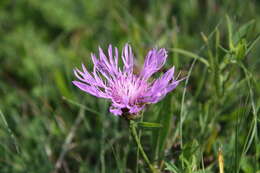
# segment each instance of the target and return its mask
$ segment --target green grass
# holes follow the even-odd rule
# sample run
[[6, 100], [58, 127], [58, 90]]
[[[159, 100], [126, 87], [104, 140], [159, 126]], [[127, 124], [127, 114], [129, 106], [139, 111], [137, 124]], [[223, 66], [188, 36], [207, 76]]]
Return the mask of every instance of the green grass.
[[90, 1], [80, 0], [75, 1], [65, 0], [19, 0], [15, 1], [1, 0], [0, 6], [0, 173], [7, 173], [111, 173], [150, 172], [140, 155], [128, 129], [128, 125], [124, 120], [110, 114], [108, 110], [110, 103], [102, 99], [98, 99], [83, 92], [72, 85], [73, 76], [72, 69], [84, 62], [88, 68], [92, 68], [90, 53], [96, 52], [99, 45], [105, 49], [111, 43], [120, 48], [128, 41], [133, 47], [140, 67], [148, 50], [154, 47], [165, 47], [169, 53], [165, 70], [176, 65], [176, 71], [187, 77], [180, 86], [159, 103], [148, 106], [143, 115], [143, 121], [162, 124], [162, 128], [140, 128], [141, 142], [151, 162], [163, 172], [182, 173], [219, 173], [218, 157], [224, 156], [224, 173], [260, 173], [259, 109], [260, 103], [260, 47], [260, 2], [251, 0], [221, 1], [170, 0], [132, 1], [109, 0], [105, 1], [97, 0]]

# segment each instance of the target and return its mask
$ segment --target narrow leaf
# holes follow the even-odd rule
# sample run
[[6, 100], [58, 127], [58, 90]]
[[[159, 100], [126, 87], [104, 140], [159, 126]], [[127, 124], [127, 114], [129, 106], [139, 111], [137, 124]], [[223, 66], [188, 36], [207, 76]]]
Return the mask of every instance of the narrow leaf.
[[179, 53], [188, 57], [190, 57], [196, 59], [204, 64], [208, 67], [209, 67], [209, 63], [206, 59], [195, 54], [191, 52], [181, 49], [177, 48], [173, 48], [172, 50], [177, 53]]
[[139, 122], [137, 123], [138, 127], [147, 128], [161, 128], [162, 126], [162, 125], [158, 123], [144, 122]]
[[233, 42], [235, 45], [239, 43], [238, 42], [243, 38], [246, 37], [246, 36], [249, 32], [253, 25], [254, 23], [255, 25], [255, 20], [252, 20], [248, 22], [239, 28], [237, 32], [235, 34], [233, 38]]

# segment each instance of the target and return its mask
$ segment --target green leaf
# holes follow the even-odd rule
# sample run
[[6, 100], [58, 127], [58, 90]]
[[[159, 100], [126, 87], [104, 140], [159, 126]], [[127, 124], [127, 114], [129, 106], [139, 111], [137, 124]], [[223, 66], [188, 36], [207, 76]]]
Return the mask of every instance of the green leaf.
[[138, 127], [147, 128], [161, 128], [162, 126], [162, 125], [158, 123], [144, 122], [139, 122], [137, 123]]
[[[153, 147], [154, 154], [155, 159], [158, 159], [163, 157], [164, 151], [163, 153], [165, 146], [166, 148], [166, 141], [170, 131], [171, 127], [173, 114], [173, 110], [171, 106], [168, 105], [172, 105], [172, 100], [170, 97], [166, 97], [164, 102], [168, 104], [163, 104], [158, 113], [157, 121], [155, 122], [158, 122], [162, 124], [163, 128], [160, 128], [160, 130], [157, 130], [153, 132], [154, 141], [153, 142], [154, 146]], [[166, 112], [167, 108], [169, 111]]]
[[260, 39], [260, 33], [258, 33], [258, 34], [254, 40], [248, 45], [248, 49], [246, 51], [246, 55], [250, 54], [249, 53], [256, 44]]
[[177, 48], [173, 48], [172, 50], [177, 53], [179, 53], [188, 57], [190, 57], [196, 59], [204, 64], [208, 67], [209, 67], [209, 63], [206, 59], [195, 54], [191, 52], [181, 49]]
[[244, 58], [246, 53], [247, 44], [245, 39], [242, 39], [238, 44], [236, 48], [236, 58], [239, 59], [239, 60]]
[[65, 81], [64, 77], [60, 71], [56, 70], [54, 72], [54, 79], [57, 87], [62, 95], [68, 98], [72, 98], [73, 100], [73, 96], [70, 91], [68, 87], [67, 88], [67, 83]]
[[180, 171], [175, 165], [171, 163], [165, 162], [166, 167], [165, 170], [170, 171], [174, 173], [180, 173]]
[[232, 50], [234, 47], [232, 37], [233, 39], [232, 30], [232, 23], [229, 16], [227, 15], [226, 14], [227, 26], [228, 30], [229, 44], [229, 48]]
[[239, 43], [239, 41], [245, 37], [246, 37], [247, 34], [251, 32], [248, 32], [251, 30], [253, 25], [255, 24], [255, 20], [252, 20], [248, 22], [239, 28], [237, 32], [235, 34], [233, 38], [233, 42], [235, 45]]

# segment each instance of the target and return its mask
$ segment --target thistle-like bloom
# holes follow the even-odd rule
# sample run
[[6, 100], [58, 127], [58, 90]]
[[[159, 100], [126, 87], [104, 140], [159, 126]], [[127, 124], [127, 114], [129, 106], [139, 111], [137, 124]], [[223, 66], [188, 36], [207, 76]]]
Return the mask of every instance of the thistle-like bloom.
[[123, 65], [123, 70], [119, 66], [119, 56], [117, 47], [113, 49], [111, 45], [109, 45], [107, 56], [100, 47], [99, 50], [99, 58], [97, 58], [95, 54], [91, 54], [91, 56], [94, 66], [92, 74], [88, 72], [82, 63], [82, 72], [77, 68], [73, 70], [75, 75], [80, 81], [73, 81], [73, 84], [82, 90], [97, 97], [109, 99], [113, 102], [109, 111], [115, 115], [124, 116], [132, 115], [131, 116], [138, 115], [139, 112], [144, 109], [147, 104], [157, 103], [159, 101], [168, 93], [174, 89], [179, 84], [180, 80], [175, 80], [174, 75], [174, 67], [171, 68], [159, 78], [155, 80], [149, 80], [151, 76], [160, 70], [166, 62], [167, 54], [166, 49], [153, 49], [148, 52], [142, 69], [139, 74], [134, 74], [134, 55], [130, 45], [126, 44], [122, 51], [121, 57]]

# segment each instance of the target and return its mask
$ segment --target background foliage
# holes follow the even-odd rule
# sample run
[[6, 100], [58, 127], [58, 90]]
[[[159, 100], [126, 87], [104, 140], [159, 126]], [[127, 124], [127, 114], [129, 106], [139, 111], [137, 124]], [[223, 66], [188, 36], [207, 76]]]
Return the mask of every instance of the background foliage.
[[260, 171], [259, 113], [260, 95], [260, 51], [258, 42], [260, 29], [260, 3], [254, 0], [218, 1], [194, 0], [156, 0], [124, 1], [80, 0], [0, 0], [0, 157], [0, 173], [31, 173], [62, 172], [66, 173], [107, 172], [148, 172], [141, 159], [137, 162], [136, 148], [129, 136], [127, 125], [124, 121], [108, 112], [109, 103], [84, 93], [70, 83], [74, 78], [71, 70], [83, 63], [91, 69], [90, 52], [97, 52], [98, 44], [105, 49], [110, 43], [121, 48], [127, 41], [133, 46], [138, 60], [137, 69], [141, 66], [146, 52], [153, 47], [165, 47], [169, 52], [166, 69], [175, 64], [177, 71], [182, 71], [182, 76], [189, 76], [185, 82], [158, 104], [148, 107], [144, 115], [144, 121], [162, 123], [163, 129], [142, 129], [142, 142], [150, 158], [163, 172], [188, 173], [210, 173], [219, 171], [218, 157], [223, 156], [225, 173], [255, 173]]

